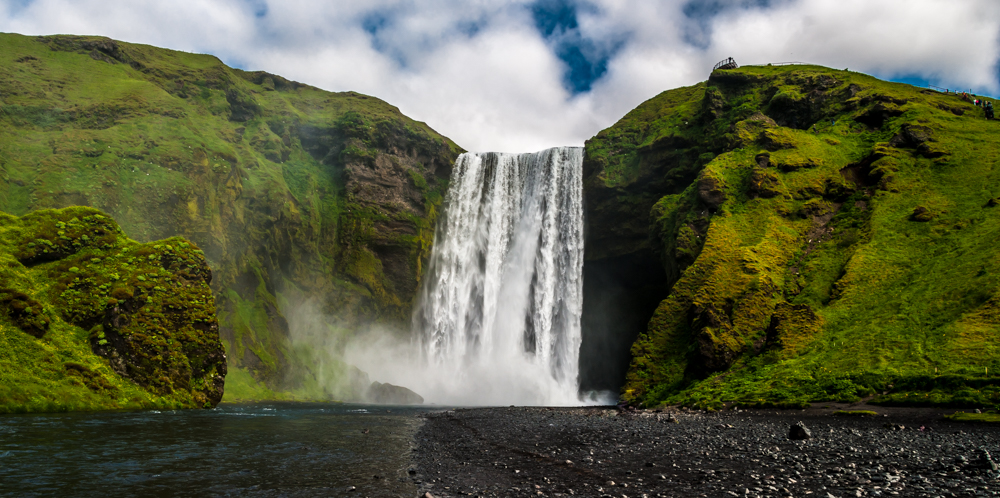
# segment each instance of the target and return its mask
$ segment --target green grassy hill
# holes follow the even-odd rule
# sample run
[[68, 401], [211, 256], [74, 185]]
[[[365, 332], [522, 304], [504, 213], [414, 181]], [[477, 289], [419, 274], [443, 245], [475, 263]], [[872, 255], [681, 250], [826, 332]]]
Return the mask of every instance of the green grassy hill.
[[105, 409], [214, 407], [221, 400], [227, 371], [211, 289], [212, 274], [200, 249], [179, 237], [143, 244], [130, 240], [114, 221], [96, 209], [76, 207], [57, 210], [40, 210], [19, 218], [0, 212], [0, 413]]
[[1000, 234], [1000, 123], [985, 120], [983, 112], [961, 96], [882, 81], [865, 75], [813, 66], [767, 66], [715, 71], [707, 82], [666, 92], [648, 101], [587, 142], [585, 165], [589, 223], [588, 258], [635, 254], [644, 247], [661, 258], [669, 290], [635, 343], [622, 398], [646, 406], [675, 403], [716, 408], [728, 403], [749, 406], [800, 406], [808, 402], [874, 397], [873, 402], [978, 406], [1000, 404], [1000, 254], [995, 246]]
[[349, 330], [373, 321], [405, 323], [433, 237], [433, 228], [453, 160], [460, 151], [455, 144], [378, 99], [354, 93], [331, 93], [263, 72], [247, 72], [225, 66], [217, 58], [92, 37], [0, 35], [0, 210], [18, 216], [40, 209], [79, 205], [97, 207], [112, 216], [128, 234], [141, 242], [182, 235], [198, 244], [216, 274], [211, 284], [218, 308], [220, 328], [232, 369], [229, 395], [243, 398], [275, 395], [273, 390], [296, 391], [305, 398], [337, 395], [323, 390], [329, 379], [319, 379], [317, 349], [289, 341], [289, 323], [302, 303], [309, 302], [313, 313], [329, 318], [309, 331], [334, 349]]

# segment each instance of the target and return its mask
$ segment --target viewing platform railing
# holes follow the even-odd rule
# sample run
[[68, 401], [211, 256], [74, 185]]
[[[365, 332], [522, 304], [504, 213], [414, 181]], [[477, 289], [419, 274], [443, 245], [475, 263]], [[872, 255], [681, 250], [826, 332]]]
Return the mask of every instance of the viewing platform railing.
[[732, 57], [730, 57], [718, 63], [713, 67], [713, 71], [720, 69], [735, 69], [739, 67], [738, 65]]

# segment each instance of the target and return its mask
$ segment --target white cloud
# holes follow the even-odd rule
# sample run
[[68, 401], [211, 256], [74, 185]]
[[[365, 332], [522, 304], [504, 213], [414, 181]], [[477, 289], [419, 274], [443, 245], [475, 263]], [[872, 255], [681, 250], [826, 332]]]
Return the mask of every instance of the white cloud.
[[[534, 27], [527, 1], [479, 0], [372, 0], [361, 2], [208, 0], [192, 1], [0, 0], [0, 30], [28, 34], [99, 34], [123, 40], [216, 55], [229, 63], [272, 72], [333, 91], [352, 90], [380, 97], [471, 150], [528, 151], [556, 145], [578, 145], [641, 102], [666, 89], [705, 80], [713, 62], [732, 55], [742, 64], [799, 60], [872, 73], [881, 77], [918, 76], [950, 88], [968, 88], [995, 93], [999, 91], [996, 63], [1000, 55], [1000, 4], [993, 0], [790, 0], [772, 3], [771, 8], [729, 8], [699, 24], [683, 15], [684, 1], [592, 0], [578, 14], [580, 33], [600, 47], [618, 46], [603, 78], [595, 82], [590, 92], [574, 96], [563, 88], [564, 66]], [[684, 40], [693, 28], [706, 36], [697, 47]], [[366, 21], [378, 27], [374, 36], [363, 28]]]
[[15, 12], [12, 3], [6, 11], [16, 13], [0, 18], [0, 30], [25, 34], [88, 34], [109, 36], [113, 38], [189, 51], [215, 49], [212, 53], [222, 52], [231, 53], [232, 46], [250, 42], [256, 36], [252, 13], [246, 9], [246, 4], [238, 0], [213, 0], [204, 2], [189, 0], [166, 2], [151, 0], [140, 0], [125, 2], [108, 2], [96, 0], [69, 1], [65, 0], [35, 0]]
[[997, 36], [1000, 32], [1000, 4], [993, 1], [946, 2], [935, 0], [885, 0], [877, 2], [862, 0], [814, 0], [790, 4], [777, 9], [725, 14], [715, 21], [712, 48], [720, 53], [745, 54], [738, 57], [748, 62], [759, 63], [786, 61], [806, 61], [839, 68], [847, 67], [885, 77], [918, 75], [952, 87], [974, 87], [995, 92], [998, 87], [995, 65], [1000, 54]]

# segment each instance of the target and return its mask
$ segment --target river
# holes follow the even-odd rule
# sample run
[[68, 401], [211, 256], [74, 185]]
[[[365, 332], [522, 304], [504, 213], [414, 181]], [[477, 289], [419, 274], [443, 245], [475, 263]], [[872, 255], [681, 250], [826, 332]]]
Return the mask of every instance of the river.
[[407, 476], [415, 433], [427, 407], [396, 407], [324, 403], [282, 403], [222, 404], [211, 410], [153, 411], [11, 415], [0, 416], [0, 494], [7, 496], [303, 496], [416, 496], [416, 487]]

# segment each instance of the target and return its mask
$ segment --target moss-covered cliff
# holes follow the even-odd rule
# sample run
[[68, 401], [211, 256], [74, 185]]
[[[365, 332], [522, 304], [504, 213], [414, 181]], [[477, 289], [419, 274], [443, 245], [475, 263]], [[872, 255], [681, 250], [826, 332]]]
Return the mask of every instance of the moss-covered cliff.
[[705, 83], [664, 93], [646, 102], [587, 143], [585, 164], [589, 224], [587, 259], [643, 258], [643, 251], [657, 255], [668, 292], [633, 345], [622, 399], [637, 404], [681, 403], [717, 407], [723, 404], [798, 406], [805, 402], [878, 396], [874, 402], [979, 405], [1000, 403], [1000, 358], [995, 347], [1000, 336], [1000, 260], [993, 245], [1000, 234], [998, 125], [962, 96], [880, 81], [862, 74], [810, 66], [766, 67], [715, 71]]
[[347, 330], [372, 321], [406, 321], [433, 235], [433, 229], [452, 162], [460, 150], [455, 144], [378, 99], [354, 93], [331, 93], [270, 74], [229, 68], [214, 57], [178, 52], [95, 37], [63, 36], [31, 37], [0, 33], [0, 210], [19, 216], [37, 209], [82, 205], [98, 207], [113, 216], [130, 235], [143, 242], [181, 234], [201, 247], [215, 272], [212, 287], [218, 306], [221, 331], [242, 396], [271, 395], [253, 380], [264, 380], [272, 390], [317, 386], [312, 348], [297, 348], [289, 340], [288, 314], [307, 301], [313, 312], [327, 317], [314, 333], [334, 349]]
[[111, 218], [93, 208], [76, 207], [57, 210], [40, 210], [19, 218], [0, 212], [0, 413], [10, 412], [129, 408], [172, 408], [213, 407], [222, 399], [227, 370], [211, 290], [212, 275], [201, 250], [181, 237], [143, 244], [130, 240]]

